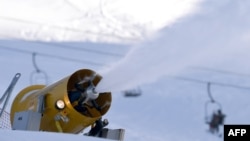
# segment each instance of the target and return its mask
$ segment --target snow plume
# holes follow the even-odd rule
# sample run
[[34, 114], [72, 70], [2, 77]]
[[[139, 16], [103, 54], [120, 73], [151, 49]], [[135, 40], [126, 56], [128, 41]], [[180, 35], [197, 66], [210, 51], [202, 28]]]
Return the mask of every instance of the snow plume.
[[[166, 75], [176, 75], [187, 66], [198, 65], [205, 65], [210, 63], [215, 64], [219, 67], [219, 63], [225, 63], [229, 57], [234, 56], [237, 60], [237, 55], [241, 54], [242, 55], [247, 53], [246, 49], [249, 42], [247, 42], [249, 31], [250, 22], [248, 16], [250, 12], [248, 8], [250, 6], [250, 2], [246, 1], [226, 1], [209, 0], [204, 2], [200, 8], [200, 11], [195, 14], [184, 19], [173, 25], [162, 30], [159, 37], [136, 46], [121, 60], [108, 68], [99, 72], [104, 77], [97, 87], [97, 91], [104, 91], [108, 90], [115, 91], [119, 91], [135, 87], [147, 83], [153, 82]], [[238, 63], [246, 63], [244, 62], [235, 62]]]

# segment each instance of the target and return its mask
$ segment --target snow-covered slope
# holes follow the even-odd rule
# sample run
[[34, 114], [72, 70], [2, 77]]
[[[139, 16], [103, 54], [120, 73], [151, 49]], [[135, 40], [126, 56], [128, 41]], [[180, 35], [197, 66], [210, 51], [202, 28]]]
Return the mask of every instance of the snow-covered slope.
[[0, 37], [5, 38], [14, 38], [30, 40], [55, 41], [81, 41], [104, 42], [120, 42], [127, 43], [136, 42], [145, 38], [164, 27], [173, 23], [179, 18], [192, 12], [199, 0], [188, 0], [184, 1], [180, 0], [150, 0], [146, 1], [139, 0], [135, 1], [129, 0], [68, 0], [38, 0], [34, 1], [30, 0], [25, 0], [21, 2], [17, 0], [2, 0], [0, 7]]
[[58, 133], [42, 132], [28, 131], [30, 132], [25, 131], [15, 130], [0, 130], [1, 140], [4, 141], [12, 141], [19, 140], [26, 141], [43, 140], [61, 140], [65, 141], [74, 140], [78, 141], [82, 140], [89, 141], [109, 141], [106, 139], [96, 138], [80, 135], [76, 135], [68, 134]]
[[[99, 45], [80, 42], [41, 43], [16, 40], [1, 40], [1, 45], [5, 47], [12, 47], [12, 49], [0, 47], [0, 60], [2, 65], [0, 74], [1, 82], [0, 90], [4, 91], [13, 75], [17, 72], [21, 72], [23, 74], [13, 93], [13, 96], [21, 89], [29, 84], [30, 73], [34, 70], [31, 59], [33, 51], [38, 52], [37, 59], [37, 63], [40, 68], [48, 73], [51, 83], [73, 72], [79, 68], [90, 68], [95, 70], [103, 76], [102, 84], [98, 88], [99, 90], [108, 89], [113, 92], [113, 102], [110, 110], [105, 117], [109, 119], [110, 123], [109, 128], [125, 128], [125, 141], [131, 141], [135, 140], [140, 141], [164, 141], [168, 140], [173, 141], [222, 141], [223, 139], [211, 134], [207, 132], [208, 127], [205, 123], [205, 104], [209, 99], [207, 91], [207, 82], [212, 82], [211, 91], [215, 99], [222, 105], [223, 111], [227, 116], [225, 122], [227, 124], [249, 124], [249, 100], [250, 67], [248, 63], [249, 57], [249, 28], [250, 22], [248, 16], [250, 11], [249, 8], [250, 2], [246, 1], [214, 0], [204, 1], [196, 14], [183, 18], [171, 26], [161, 30], [159, 36], [132, 46], [127, 46], [100, 44]], [[134, 88], [138, 86], [142, 89], [142, 96], [134, 98], [127, 98], [120, 92], [125, 89]], [[72, 48], [77, 47], [120, 54], [120, 56], [95, 54], [89, 51], [80, 51]], [[85, 62], [81, 63], [82, 59], [89, 61], [95, 61], [101, 65], [93, 66], [93, 62], [89, 64]], [[56, 43], [59, 47], [53, 47]], [[70, 58], [76, 59], [73, 62]], [[61, 47], [66, 45], [66, 49]], [[57, 57], [62, 55], [64, 58]], [[13, 131], [8, 133], [15, 134]]]

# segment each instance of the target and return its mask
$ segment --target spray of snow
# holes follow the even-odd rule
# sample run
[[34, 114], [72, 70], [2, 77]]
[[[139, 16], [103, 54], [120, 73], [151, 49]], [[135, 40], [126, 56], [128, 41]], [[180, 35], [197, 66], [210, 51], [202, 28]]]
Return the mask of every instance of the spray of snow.
[[[193, 16], [190, 16], [174, 25], [163, 30], [159, 37], [136, 46], [127, 54], [127, 56], [118, 62], [101, 71], [100, 72], [103, 77], [101, 83], [97, 86], [97, 90], [101, 91], [105, 91], [109, 90], [114, 91], [121, 91], [126, 89], [130, 89], [142, 84], [154, 82], [165, 75], [174, 75], [180, 73], [185, 67], [195, 65], [202, 65], [212, 63], [219, 64], [228, 60], [232, 55], [246, 53], [246, 48], [248, 44], [245, 39], [248, 32], [244, 28], [250, 25], [250, 21], [246, 17], [250, 10], [247, 10], [247, 7], [250, 3], [233, 2], [222, 5], [218, 2], [212, 1], [217, 5], [210, 6], [209, 2], [206, 2], [199, 13]], [[234, 6], [229, 11], [227, 7], [231, 5]]]

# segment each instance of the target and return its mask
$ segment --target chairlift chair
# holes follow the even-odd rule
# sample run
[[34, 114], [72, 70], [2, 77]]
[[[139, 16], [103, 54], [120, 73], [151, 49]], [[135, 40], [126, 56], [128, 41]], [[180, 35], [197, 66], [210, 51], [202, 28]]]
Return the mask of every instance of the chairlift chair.
[[218, 102], [214, 100], [212, 96], [211, 92], [210, 88], [211, 90], [211, 84], [209, 81], [207, 85], [207, 90], [210, 100], [205, 103], [205, 121], [208, 125], [210, 123], [211, 119], [211, 115], [215, 112], [220, 111], [218, 110], [222, 111], [222, 105]]
[[138, 89], [126, 90], [123, 92], [125, 97], [136, 97], [141, 95], [141, 90], [139, 87]]

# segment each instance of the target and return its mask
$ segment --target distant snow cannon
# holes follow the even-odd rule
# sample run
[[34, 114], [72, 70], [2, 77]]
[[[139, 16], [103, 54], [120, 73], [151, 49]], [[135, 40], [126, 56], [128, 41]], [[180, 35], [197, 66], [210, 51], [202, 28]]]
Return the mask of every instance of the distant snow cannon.
[[25, 88], [16, 96], [12, 104], [10, 116], [11, 120], [12, 128], [15, 130], [31, 130], [55, 132], [74, 133], [78, 133], [87, 127], [92, 126], [92, 127], [88, 135], [93, 136], [97, 136], [104, 129], [103, 127], [108, 124], [108, 120], [101, 120], [102, 116], [108, 111], [111, 105], [112, 98], [111, 97], [111, 92], [96, 92], [95, 88], [102, 78], [102, 77], [93, 71], [88, 69], [81, 69], [53, 84], [48, 86], [42, 85], [32, 85]]

